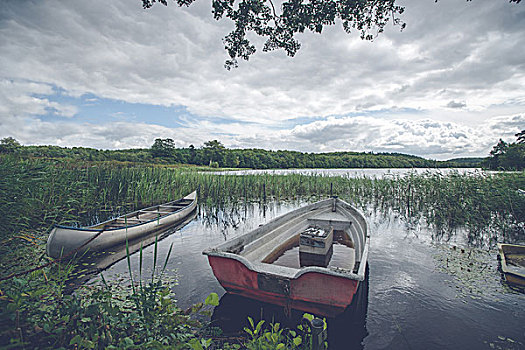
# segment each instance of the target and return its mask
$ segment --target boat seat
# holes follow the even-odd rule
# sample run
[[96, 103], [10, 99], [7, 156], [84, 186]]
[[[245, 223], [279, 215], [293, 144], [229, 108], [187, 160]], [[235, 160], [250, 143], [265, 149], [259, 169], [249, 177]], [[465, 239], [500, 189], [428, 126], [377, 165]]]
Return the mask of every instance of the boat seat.
[[165, 208], [171, 208], [178, 209], [183, 208], [186, 206], [184, 205], [161, 205], [158, 207]]
[[125, 226], [121, 224], [108, 224], [104, 225], [104, 228], [125, 228]]
[[311, 225], [317, 226], [325, 228], [332, 227], [336, 230], [344, 230], [349, 227], [353, 223], [346, 217], [338, 212], [328, 211], [310, 218], [308, 220]]
[[284, 244], [309, 226], [305, 217], [309, 214], [307, 213], [303, 214], [303, 215], [293, 219], [285, 225], [279, 226], [275, 229], [269, 232], [263, 236], [247, 245], [241, 255], [245, 256], [248, 260], [260, 262], [263, 261], [278, 248], [282, 244]]
[[145, 220], [134, 218], [129, 218], [125, 220], [123, 219], [118, 219], [114, 222], [119, 224], [123, 224], [125, 225], [126, 223], [131, 224], [141, 223], [149, 221], [150, 220]]
[[170, 214], [174, 212], [171, 212], [165, 211], [149, 210], [139, 210], [140, 213], [145, 213], [162, 214]]

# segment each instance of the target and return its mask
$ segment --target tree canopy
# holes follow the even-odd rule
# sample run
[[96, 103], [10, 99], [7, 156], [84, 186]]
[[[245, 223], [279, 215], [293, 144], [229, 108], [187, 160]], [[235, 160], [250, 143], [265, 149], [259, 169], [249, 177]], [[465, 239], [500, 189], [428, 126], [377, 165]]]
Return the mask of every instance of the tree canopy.
[[[354, 30], [360, 33], [360, 37], [365, 40], [371, 40], [384, 30], [389, 21], [403, 29], [406, 25], [399, 17], [404, 11], [404, 7], [396, 4], [395, 0], [282, 0], [278, 8], [272, 0], [212, 0], [212, 13], [216, 21], [226, 17], [234, 22], [235, 27], [223, 40], [226, 49], [230, 58], [225, 63], [225, 68], [230, 69], [238, 66], [238, 58], [248, 60], [251, 55], [255, 53], [256, 48], [247, 37], [250, 32], [266, 39], [263, 51], [282, 49], [290, 56], [294, 56], [300, 48], [300, 44], [296, 38], [296, 34], [305, 32], [307, 30], [317, 33], [321, 33], [324, 27], [334, 25], [339, 21], [347, 34]], [[150, 8], [157, 2], [167, 6], [169, 0], [142, 0], [142, 4], [145, 9]], [[180, 6], [189, 6], [196, 0], [173, 0]], [[522, 0], [509, 0], [509, 2], [518, 3]]]
[[11, 137], [0, 141], [0, 157], [8, 157], [13, 154], [20, 158], [37, 158], [72, 161], [105, 162], [113, 162], [117, 166], [130, 166], [134, 164], [180, 164], [232, 168], [272, 169], [301, 168], [398, 168], [427, 167], [480, 167], [481, 158], [461, 158], [444, 161], [431, 160], [411, 155], [396, 153], [349, 152], [307, 153], [284, 150], [274, 151], [254, 148], [250, 149], [228, 149], [218, 140], [207, 141], [202, 146], [198, 147], [191, 145], [185, 148], [177, 148], [173, 139], [167, 139], [157, 138], [150, 148], [140, 149], [102, 150], [82, 147], [36, 146], [23, 146]]
[[155, 139], [154, 143], [151, 148], [151, 150], [153, 157], [167, 157], [171, 156], [172, 152], [175, 148], [174, 140], [170, 138], [168, 138], [164, 139], [159, 138]]
[[13, 153], [17, 151], [17, 149], [21, 147], [20, 143], [15, 139], [12, 137], [7, 137], [0, 140], [0, 153]]
[[515, 135], [517, 139], [515, 143], [508, 143], [500, 139], [490, 152], [490, 156], [485, 162], [488, 168], [495, 170], [521, 170], [525, 169], [525, 129]]
[[[272, 0], [212, 0], [212, 14], [216, 20], [227, 18], [234, 22], [235, 27], [223, 40], [230, 59], [224, 64], [227, 69], [237, 67], [239, 58], [246, 60], [255, 52], [256, 48], [247, 37], [250, 32], [266, 39], [263, 51], [282, 49], [290, 56], [294, 56], [301, 45], [294, 36], [307, 30], [321, 34], [324, 27], [336, 24], [336, 20], [340, 20], [345, 31], [349, 33], [353, 30], [358, 31], [362, 39], [371, 40], [378, 34], [382, 32], [389, 21], [404, 28], [405, 24], [397, 17], [404, 12], [404, 7], [396, 5], [396, 0], [285, 0], [280, 3], [280, 8], [277, 8]], [[168, 4], [168, 0], [142, 0], [144, 9], [151, 8], [155, 3]], [[173, 0], [180, 6], [189, 6], [196, 0]]]

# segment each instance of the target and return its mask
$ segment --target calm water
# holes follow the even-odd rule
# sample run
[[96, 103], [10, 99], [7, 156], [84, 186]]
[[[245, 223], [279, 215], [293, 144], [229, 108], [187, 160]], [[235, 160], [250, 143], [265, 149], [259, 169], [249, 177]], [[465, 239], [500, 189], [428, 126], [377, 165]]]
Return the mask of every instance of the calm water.
[[283, 175], [296, 174], [311, 175], [334, 176], [341, 176], [353, 178], [360, 177], [378, 178], [395, 175], [402, 176], [411, 174], [434, 173], [449, 174], [447, 173], [455, 172], [462, 174], [480, 173], [482, 169], [474, 168], [392, 168], [372, 169], [368, 168], [364, 169], [354, 169], [267, 169], [269, 170], [262, 169], [250, 170], [224, 171], [216, 172], [213, 174], [226, 175], [251, 175], [266, 174]]
[[[359, 301], [338, 318], [329, 321], [329, 339], [332, 349], [481, 349], [486, 348], [525, 349], [525, 294], [516, 293], [502, 285], [497, 268], [496, 252], [451, 248], [464, 242], [461, 232], [445, 243], [433, 240], [431, 231], [419, 223], [407, 224], [394, 215], [385, 215], [368, 212], [371, 237], [369, 261], [369, 276], [359, 291]], [[212, 320], [228, 333], [241, 330], [246, 324], [246, 317], [274, 319], [291, 326], [301, 318], [301, 312], [293, 313], [291, 321], [286, 321], [280, 308], [226, 294], [214, 277], [202, 250], [236, 236], [296, 207], [302, 203], [272, 203], [264, 205], [254, 203], [232, 209], [208, 211], [201, 207], [196, 219], [164, 238], [159, 245], [160, 265], [173, 242], [173, 250], [168, 266], [169, 273], [177, 277], [179, 283], [174, 289], [179, 305], [183, 308], [204, 300], [211, 291], [221, 295], [221, 305], [214, 310]], [[103, 273], [106, 278], [115, 280], [127, 275], [127, 264], [125, 260], [117, 263]], [[150, 268], [153, 257], [153, 246], [144, 250], [144, 264]], [[136, 253], [131, 262], [135, 271], [138, 265]]]

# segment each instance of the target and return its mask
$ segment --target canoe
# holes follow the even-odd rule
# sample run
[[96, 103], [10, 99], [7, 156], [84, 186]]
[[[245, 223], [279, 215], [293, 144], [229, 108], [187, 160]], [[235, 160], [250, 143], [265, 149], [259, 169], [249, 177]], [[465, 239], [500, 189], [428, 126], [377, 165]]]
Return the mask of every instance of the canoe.
[[[333, 197], [297, 209], [272, 220], [266, 224], [203, 252], [207, 256], [214, 275], [227, 292], [266, 302], [283, 306], [288, 313], [292, 308], [322, 316], [333, 317], [341, 313], [350, 305], [359, 285], [365, 278], [369, 247], [369, 236], [366, 219], [359, 211], [339, 198]], [[333, 248], [337, 245], [342, 246], [348, 254], [335, 265], [327, 264], [303, 264], [300, 256], [301, 266], [292, 267], [279, 265], [275, 263], [283, 255], [297, 247], [303, 239], [301, 232], [307, 232], [313, 228], [323, 229], [327, 232], [333, 231]], [[328, 249], [328, 260], [335, 261], [334, 257], [340, 249]], [[322, 254], [318, 260], [323, 260]], [[321, 244], [317, 242], [311, 246]], [[300, 254], [299, 249], [294, 250]]]
[[525, 286], [525, 246], [523, 245], [504, 244], [498, 243], [499, 257], [501, 265], [501, 270], [505, 276], [505, 280], [509, 283], [524, 288]]
[[124, 244], [116, 245], [103, 250], [91, 253], [91, 251], [79, 257], [80, 259], [74, 270], [68, 275], [68, 279], [65, 285], [64, 293], [69, 294], [76, 290], [81, 286], [88, 282], [102, 271], [108, 268], [127, 257], [128, 255], [139, 251], [162, 240], [175, 232], [179, 231], [185, 226], [195, 219], [197, 215], [197, 210], [193, 210], [190, 214], [180, 221], [172, 225], [168, 226], [165, 230], [152, 232], [133, 240], [129, 241], [128, 245]]
[[65, 257], [73, 253], [82, 254], [87, 251], [94, 252], [103, 250], [121, 244], [125, 244], [126, 240], [131, 241], [150, 233], [165, 230], [190, 215], [197, 205], [197, 195], [195, 191], [180, 199], [163, 204], [153, 206], [132, 212], [109, 220], [92, 226], [79, 228], [67, 226], [55, 225], [51, 231], [47, 243], [46, 251], [49, 256], [55, 258]]

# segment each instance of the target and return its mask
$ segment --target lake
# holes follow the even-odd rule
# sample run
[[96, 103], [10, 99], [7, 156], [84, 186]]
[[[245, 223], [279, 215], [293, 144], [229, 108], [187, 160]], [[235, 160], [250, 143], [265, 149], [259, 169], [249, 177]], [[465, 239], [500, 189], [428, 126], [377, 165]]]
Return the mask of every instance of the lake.
[[[513, 291], [501, 283], [501, 277], [497, 269], [496, 250], [489, 251], [467, 246], [464, 231], [445, 237], [437, 235], [422, 222], [407, 223], [394, 214], [368, 211], [365, 215], [369, 221], [371, 235], [369, 261], [369, 277], [361, 286], [358, 310], [345, 312], [342, 316], [328, 320], [330, 349], [475, 349], [488, 348], [525, 349], [525, 295]], [[218, 208], [200, 206], [197, 216], [182, 228], [172, 232], [159, 243], [159, 264], [162, 264], [171, 244], [173, 248], [167, 269], [169, 274], [176, 277], [179, 282], [174, 288], [179, 306], [185, 308], [204, 300], [209, 293], [215, 292], [221, 296], [221, 303], [214, 311], [212, 321], [229, 333], [240, 331], [245, 324], [247, 315], [257, 320], [262, 316], [269, 322], [274, 319], [290, 326], [301, 317], [301, 313], [294, 313], [288, 322], [279, 307], [225, 294], [214, 276], [202, 251], [252, 229], [305, 203], [301, 201], [272, 202], [266, 204], [256, 203]], [[104, 272], [105, 278], [115, 281], [127, 276], [127, 261], [122, 259]], [[145, 267], [151, 269], [154, 248], [150, 246], [143, 251]], [[133, 270], [138, 270], [138, 253], [132, 257]]]
[[213, 172], [214, 174], [221, 175], [258, 175], [262, 174], [283, 175], [295, 174], [329, 176], [340, 176], [353, 178], [358, 177], [380, 178], [387, 176], [403, 176], [411, 174], [435, 173], [448, 174], [454, 172], [461, 174], [481, 173], [483, 171], [478, 168], [377, 168], [379, 169], [365, 168], [361, 169], [354, 168], [350, 169], [259, 169], [243, 170], [221, 171]]

